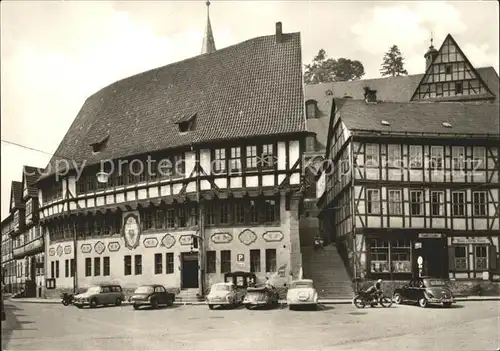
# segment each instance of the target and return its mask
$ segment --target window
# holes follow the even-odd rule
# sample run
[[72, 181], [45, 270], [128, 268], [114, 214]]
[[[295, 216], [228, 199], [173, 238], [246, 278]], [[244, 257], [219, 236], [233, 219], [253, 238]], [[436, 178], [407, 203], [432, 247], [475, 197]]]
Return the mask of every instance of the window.
[[219, 218], [220, 224], [228, 224], [229, 222], [229, 216], [230, 208], [229, 203], [224, 201], [224, 202], [219, 203]]
[[465, 151], [464, 147], [454, 146], [452, 148], [452, 169], [453, 171], [460, 170], [464, 170], [465, 158]]
[[103, 257], [103, 276], [110, 276], [110, 257], [106, 256], [107, 257]]
[[156, 209], [154, 212], [155, 216], [154, 223], [155, 221], [154, 225], [156, 229], [161, 229], [165, 228], [165, 212], [161, 209]]
[[422, 154], [423, 154], [422, 150], [422, 146], [418, 145], [410, 145], [410, 158], [409, 163], [410, 165], [410, 169], [417, 168], [421, 168], [422, 166], [423, 158]]
[[486, 198], [486, 192], [482, 191], [478, 191], [473, 193], [473, 202], [474, 216], [486, 216], [487, 211], [486, 208], [487, 203]]
[[423, 215], [423, 192], [421, 191], [410, 191], [411, 212], [411, 215]]
[[162, 268], [163, 260], [163, 255], [160, 253], [158, 253], [154, 255], [155, 267], [155, 274], [162, 274], [163, 272], [163, 266]]
[[249, 222], [253, 224], [256, 223], [258, 223], [259, 220], [258, 215], [258, 208], [256, 203], [254, 200], [250, 200], [249, 205], [248, 211], [249, 213]]
[[431, 194], [431, 215], [434, 216], [444, 216], [444, 192], [440, 191], [432, 191]]
[[315, 151], [316, 140], [315, 136], [308, 136], [306, 139], [306, 150], [304, 151], [308, 152], [311, 151]]
[[215, 173], [224, 173], [226, 170], [226, 150], [224, 149], [215, 149], [214, 154], [214, 169]]
[[380, 214], [380, 194], [378, 189], [367, 189], [367, 209], [366, 207], [367, 214]]
[[389, 190], [389, 202], [388, 211], [390, 215], [402, 215], [402, 194], [401, 190]]
[[207, 251], [206, 253], [207, 261], [207, 265], [206, 272], [209, 273], [216, 273], [216, 252], [214, 251]]
[[433, 169], [442, 169], [443, 167], [443, 147], [441, 146], [431, 146], [431, 153], [430, 168]]
[[400, 167], [401, 163], [401, 149], [400, 145], [388, 145], [388, 166], [391, 167]]
[[255, 170], [257, 167], [257, 146], [247, 146], [246, 149], [246, 168], [249, 170]]
[[409, 240], [397, 240], [390, 242], [391, 248], [391, 264], [392, 272], [397, 273], [411, 273], [411, 262], [410, 258], [411, 254], [411, 244]]
[[92, 259], [90, 258], [86, 258], [85, 261], [85, 275], [86, 277], [90, 277], [92, 274]]
[[185, 227], [187, 226], [186, 209], [185, 205], [181, 204], [177, 209], [178, 217], [177, 215], [178, 223], [178, 227], [181, 228]]
[[59, 267], [60, 269], [59, 265], [60, 265], [59, 261], [60, 260], [56, 261], [56, 278], [59, 278], [59, 270], [60, 272]]
[[454, 251], [455, 255], [455, 269], [458, 271], [463, 270], [467, 270], [467, 247], [465, 246], [455, 246]]
[[100, 257], [94, 257], [94, 276], [100, 276], [101, 272], [101, 267], [100, 263], [101, 263]]
[[456, 82], [455, 85], [455, 94], [462, 94], [463, 92], [463, 86], [462, 82]]
[[173, 157], [173, 163], [175, 174], [175, 175], [180, 176], [184, 176], [185, 172], [185, 161], [183, 155], [177, 155]]
[[210, 202], [212, 203], [208, 203], [205, 208], [206, 212], [206, 214], [205, 216], [207, 225], [213, 225], [216, 223], [216, 219], [215, 215], [216, 213], [215, 202]]
[[51, 261], [51, 277], [54, 278], [55, 278], [55, 262], [53, 261]]
[[166, 227], [169, 228], [175, 228], [175, 211], [173, 208], [169, 208], [165, 211], [166, 221]]
[[131, 255], [125, 255], [124, 258], [124, 275], [131, 275], [132, 273], [132, 259]]
[[221, 253], [221, 273], [227, 273], [231, 272], [231, 251], [229, 250], [222, 250]]
[[276, 202], [273, 200], [265, 200], [265, 220], [268, 224], [269, 223], [276, 221], [276, 213], [277, 209]]
[[452, 195], [452, 203], [453, 215], [456, 216], [465, 216], [465, 192], [453, 192]]
[[317, 106], [315, 101], [308, 101], [306, 104], [306, 115], [308, 119], [312, 118], [316, 118]]
[[250, 272], [255, 273], [257, 273], [261, 271], [260, 252], [260, 250], [258, 249], [252, 249], [254, 250], [250, 250]]
[[265, 253], [266, 257], [266, 272], [275, 272], [277, 271], [276, 254], [276, 249], [266, 249]]
[[389, 272], [389, 245], [388, 241], [384, 240], [379, 240], [375, 239], [371, 241], [370, 252], [371, 272], [376, 273]]
[[245, 222], [245, 211], [243, 202], [239, 201], [234, 204], [234, 222], [237, 224], [244, 224]]
[[137, 275], [141, 275], [142, 273], [142, 255], [135, 255], [134, 258], [134, 274]]
[[369, 168], [377, 168], [379, 164], [379, 145], [377, 144], [366, 144], [366, 155], [365, 166]]
[[232, 147], [231, 149], [230, 168], [231, 172], [236, 172], [241, 171], [242, 167], [241, 166], [241, 148], [239, 147]]
[[65, 261], [65, 277], [69, 277], [70, 272], [69, 267], [69, 261], [67, 258]]
[[272, 168], [274, 167], [276, 163], [276, 159], [275, 158], [273, 144], [264, 144], [262, 147], [261, 163], [261, 167], [264, 168]]
[[452, 74], [452, 66], [453, 65], [449, 64], [445, 66], [445, 74]]
[[485, 169], [486, 167], [486, 151], [484, 147], [474, 147], [473, 150], [473, 166], [474, 170], [481, 169]]
[[475, 246], [474, 249], [474, 254], [475, 270], [483, 270], [483, 271], [488, 269], [487, 264], [487, 252], [488, 246], [482, 245], [480, 246]]
[[173, 274], [174, 272], [174, 254], [172, 253], [166, 253], [166, 274]]
[[144, 230], [152, 229], [153, 227], [153, 213], [150, 209], [146, 209], [142, 214], [143, 231]]

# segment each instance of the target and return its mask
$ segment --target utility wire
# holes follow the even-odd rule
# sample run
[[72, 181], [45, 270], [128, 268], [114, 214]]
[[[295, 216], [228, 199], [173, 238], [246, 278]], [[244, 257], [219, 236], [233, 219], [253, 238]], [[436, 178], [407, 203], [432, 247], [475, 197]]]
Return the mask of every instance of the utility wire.
[[48, 152], [43, 150], [28, 146], [18, 143], [10, 141], [3, 139], [1, 139], [1, 142], [19, 147], [30, 150], [45, 154], [52, 156], [53, 156], [73, 162], [75, 160], [70, 159], [66, 157], [61, 156], [55, 153]]

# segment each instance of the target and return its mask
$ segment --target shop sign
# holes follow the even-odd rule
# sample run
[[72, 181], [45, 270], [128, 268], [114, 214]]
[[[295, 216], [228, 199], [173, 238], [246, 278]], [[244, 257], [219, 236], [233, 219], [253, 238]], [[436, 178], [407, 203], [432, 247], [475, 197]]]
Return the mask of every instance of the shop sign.
[[424, 238], [442, 238], [442, 234], [440, 233], [419, 233], [419, 238], [423, 239]]
[[42, 239], [40, 238], [37, 239], [29, 243], [25, 246], [25, 252], [30, 252], [41, 247], [43, 244]]
[[413, 248], [417, 249], [421, 249], [422, 247], [422, 243], [420, 242], [415, 242], [415, 247]]
[[489, 238], [485, 237], [453, 237], [452, 239], [452, 243], [455, 244], [490, 244]]
[[242, 265], [244, 265], [244, 254], [237, 254], [237, 264]]

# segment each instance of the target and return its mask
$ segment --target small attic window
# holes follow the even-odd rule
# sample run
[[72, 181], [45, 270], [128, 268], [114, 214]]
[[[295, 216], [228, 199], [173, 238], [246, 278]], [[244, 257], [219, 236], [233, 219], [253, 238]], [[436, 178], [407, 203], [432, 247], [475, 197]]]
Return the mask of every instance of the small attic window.
[[186, 117], [181, 118], [180, 120], [175, 123], [178, 124], [179, 132], [182, 133], [188, 132], [194, 130], [195, 126], [196, 116], [196, 114], [194, 114], [190, 116], [186, 118]]
[[309, 119], [313, 118], [317, 118], [317, 101], [313, 100], [310, 100], [306, 101], [306, 118]]
[[102, 140], [95, 143], [90, 144], [90, 145], [92, 148], [92, 152], [93, 154], [97, 154], [105, 149], [107, 142], [109, 138], [109, 135], [108, 135], [102, 139]]
[[383, 121], [382, 119], [381, 124], [386, 126], [390, 126], [390, 123], [388, 121], [384, 120]]
[[442, 123], [443, 127], [450, 128], [452, 128], [452, 125], [451, 124], [447, 122], [444, 122]]

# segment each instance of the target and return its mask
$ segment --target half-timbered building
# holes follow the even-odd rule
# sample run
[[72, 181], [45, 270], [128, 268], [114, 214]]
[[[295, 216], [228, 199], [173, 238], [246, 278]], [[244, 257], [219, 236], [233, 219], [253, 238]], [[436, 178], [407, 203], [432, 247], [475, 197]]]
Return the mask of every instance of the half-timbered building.
[[16, 263], [12, 256], [12, 247], [13, 249], [11, 233], [13, 231], [12, 220], [12, 216], [9, 214], [1, 223], [1, 234], [2, 232], [1, 250], [2, 256], [1, 260], [2, 268], [2, 275], [5, 292], [10, 293], [14, 292], [14, 287], [16, 280]]
[[[49, 163], [52, 173], [39, 180], [40, 220], [47, 239], [47, 286], [56, 290], [87, 287], [100, 282], [115, 282], [130, 290], [141, 284], [158, 283], [170, 288], [195, 289], [201, 294], [214, 282], [223, 281], [225, 273], [237, 271], [254, 272], [259, 280], [269, 279], [278, 287], [285, 286], [293, 276], [298, 276], [301, 264], [298, 218], [301, 160], [306, 134], [303, 99], [300, 33], [283, 33], [279, 21], [274, 35], [256, 38], [216, 51], [209, 23], [202, 55], [136, 75], [112, 84], [89, 97]], [[57, 164], [65, 162], [62, 158], [76, 162], [63, 177], [55, 173]]]

